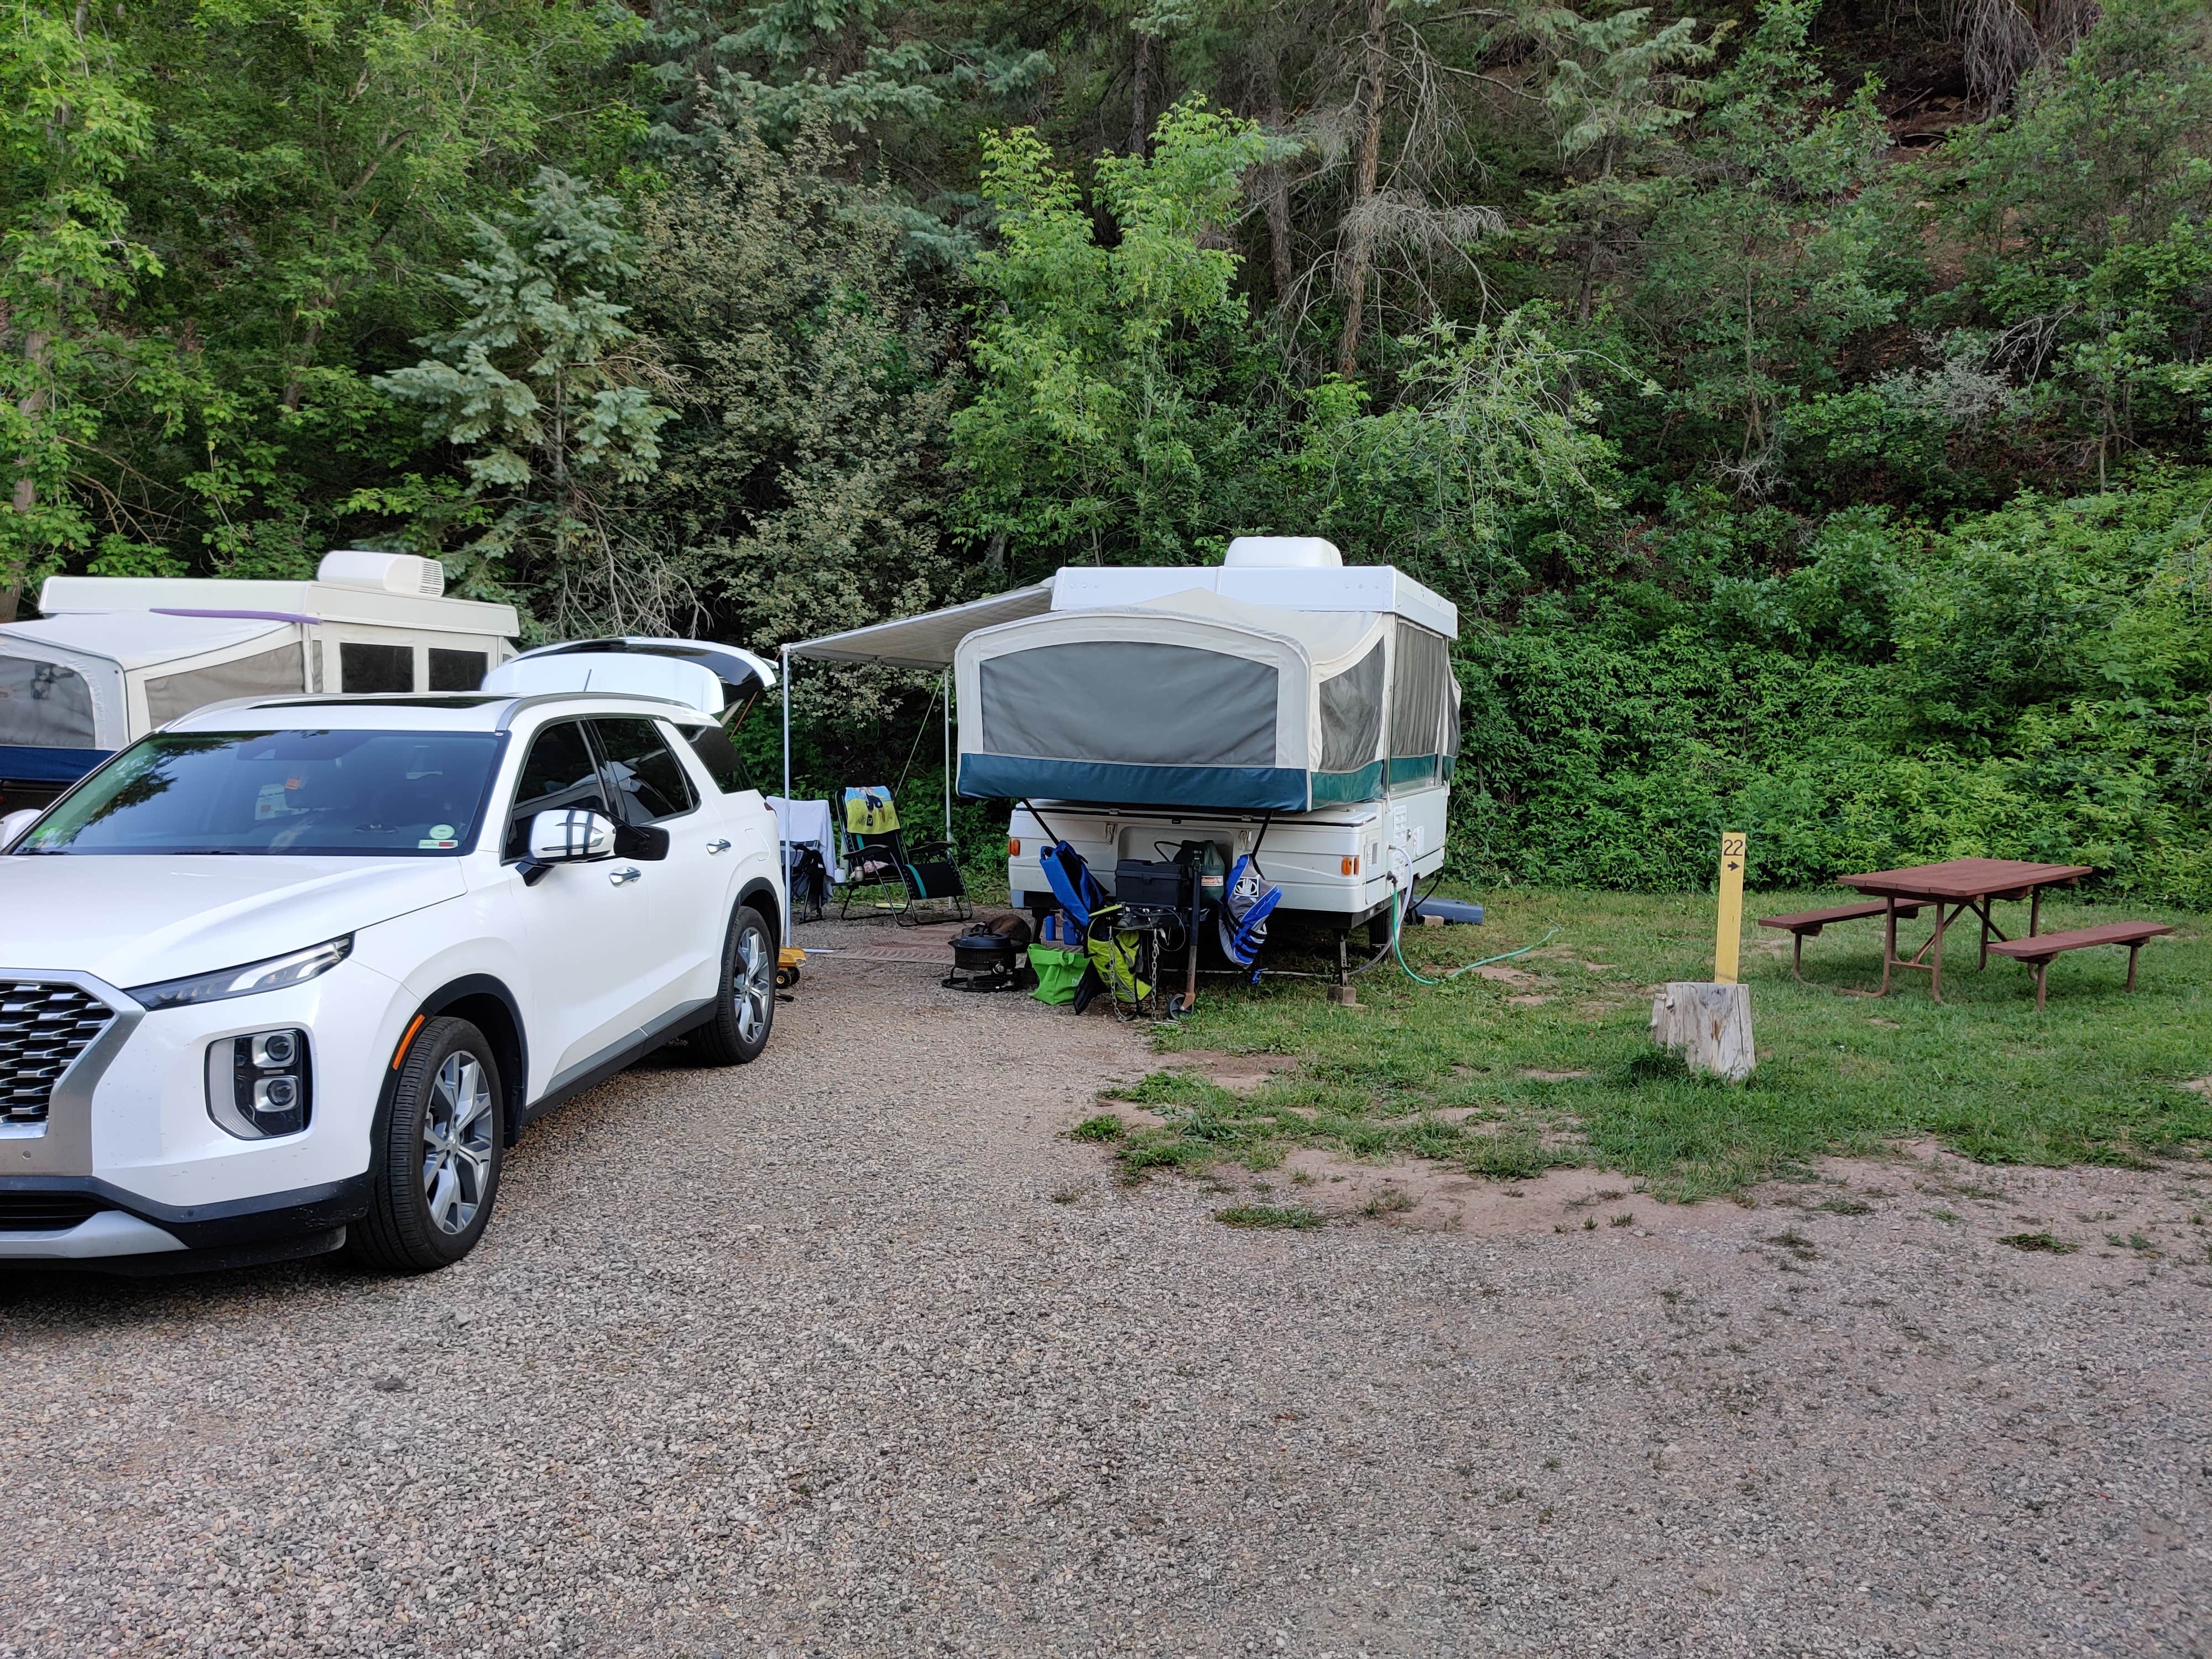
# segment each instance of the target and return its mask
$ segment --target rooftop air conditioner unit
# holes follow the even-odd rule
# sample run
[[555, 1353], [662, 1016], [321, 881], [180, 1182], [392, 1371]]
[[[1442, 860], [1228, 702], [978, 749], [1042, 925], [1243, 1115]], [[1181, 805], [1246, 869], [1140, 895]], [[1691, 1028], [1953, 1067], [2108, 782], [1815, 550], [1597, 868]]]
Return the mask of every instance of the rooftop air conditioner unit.
[[1340, 568], [1344, 564], [1340, 551], [1329, 541], [1317, 537], [1240, 537], [1231, 540], [1225, 555], [1224, 566], [1232, 568]]
[[445, 579], [443, 568], [436, 561], [408, 555], [367, 550], [343, 550], [328, 552], [319, 564], [316, 580], [331, 586], [410, 597], [442, 598]]

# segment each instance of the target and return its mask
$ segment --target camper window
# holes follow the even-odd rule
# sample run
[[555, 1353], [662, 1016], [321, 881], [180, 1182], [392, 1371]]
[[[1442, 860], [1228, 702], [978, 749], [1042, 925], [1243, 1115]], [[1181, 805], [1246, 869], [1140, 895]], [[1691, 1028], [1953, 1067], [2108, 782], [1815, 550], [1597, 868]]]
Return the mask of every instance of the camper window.
[[416, 690], [412, 646], [343, 641], [340, 646], [341, 691], [348, 694], [410, 693]]
[[489, 666], [489, 657], [484, 652], [439, 647], [428, 649], [428, 690], [433, 692], [477, 691]]
[[1275, 763], [1278, 670], [1272, 663], [1187, 647], [1146, 641], [1100, 641], [1045, 646], [983, 660], [979, 674], [984, 747], [994, 754], [1139, 764], [1268, 767]]
[[1400, 622], [1395, 629], [1395, 661], [1391, 700], [1390, 783], [1422, 785], [1436, 778], [1448, 746], [1447, 726], [1455, 732], [1457, 689], [1450, 671], [1448, 645], [1440, 636]]
[[0, 655], [0, 745], [55, 748], [91, 748], [95, 746], [94, 709], [89, 685], [77, 672], [54, 662]]
[[1383, 708], [1384, 651], [1380, 640], [1352, 669], [1322, 682], [1319, 690], [1320, 719], [1322, 739], [1322, 772], [1352, 773], [1376, 761], [1381, 744]]
[[149, 725], [158, 727], [206, 705], [231, 699], [299, 692], [305, 690], [303, 650], [295, 643], [253, 655], [146, 679], [145, 687]]

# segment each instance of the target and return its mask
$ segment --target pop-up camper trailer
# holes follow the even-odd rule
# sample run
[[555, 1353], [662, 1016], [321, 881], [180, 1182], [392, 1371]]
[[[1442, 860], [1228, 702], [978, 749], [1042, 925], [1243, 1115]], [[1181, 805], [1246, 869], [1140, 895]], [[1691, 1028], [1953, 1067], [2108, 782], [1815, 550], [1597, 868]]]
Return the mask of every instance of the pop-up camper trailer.
[[1052, 903], [1038, 855], [1049, 838], [1065, 838], [1108, 884], [1121, 860], [1158, 860], [1188, 841], [1213, 842], [1228, 864], [1255, 850], [1285, 909], [1313, 912], [1340, 930], [1388, 911], [1392, 898], [1443, 865], [1449, 789], [1459, 745], [1459, 691], [1449, 662], [1455, 608], [1389, 566], [1345, 566], [1336, 547], [1316, 538], [1244, 538], [1233, 542], [1219, 568], [1065, 568], [1048, 582], [975, 603], [787, 647], [787, 656], [908, 667], [950, 667], [957, 689], [957, 790], [969, 798], [1011, 798], [1009, 886], [1016, 903]]
[[41, 619], [0, 624], [0, 811], [45, 805], [125, 744], [196, 708], [234, 698], [279, 693], [473, 691], [486, 672], [514, 656], [519, 619], [510, 605], [443, 598], [443, 569], [433, 561], [404, 555], [343, 550], [325, 555], [313, 580], [50, 577], [40, 592]]
[[1448, 792], [1459, 744], [1459, 695], [1448, 658], [1457, 617], [1449, 604], [1389, 567], [1344, 568], [1334, 546], [1311, 538], [1243, 538], [1231, 544], [1224, 567], [1201, 569], [1069, 568], [1055, 577], [1050, 612], [968, 635], [956, 654], [961, 793], [1019, 799], [1010, 829], [1010, 890], [1017, 896], [1048, 890], [1036, 856], [1048, 835], [1068, 841], [1100, 875], [1193, 839], [1215, 842], [1229, 862], [1255, 848], [1286, 909], [1319, 913], [1341, 927], [1373, 915], [1443, 861]]

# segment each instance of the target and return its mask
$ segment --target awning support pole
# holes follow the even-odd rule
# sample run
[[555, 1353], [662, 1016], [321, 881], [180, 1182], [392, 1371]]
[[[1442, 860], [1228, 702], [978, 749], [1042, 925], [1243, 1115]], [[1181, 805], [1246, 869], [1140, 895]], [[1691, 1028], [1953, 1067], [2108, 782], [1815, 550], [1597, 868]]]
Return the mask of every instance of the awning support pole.
[[[792, 813], [791, 799], [792, 784], [790, 728], [791, 713], [791, 657], [787, 646], [781, 651], [782, 702], [781, 745], [782, 752], [782, 796], [785, 802], [785, 820], [788, 823]], [[783, 905], [782, 944], [788, 946], [793, 941], [792, 905], [787, 890]], [[777, 856], [788, 875], [788, 861], [783, 846], [780, 840]]]
[[952, 785], [950, 698], [950, 670], [941, 671], [941, 689], [943, 703], [945, 780], [944, 789], [945, 838], [949, 844], [952, 840]]

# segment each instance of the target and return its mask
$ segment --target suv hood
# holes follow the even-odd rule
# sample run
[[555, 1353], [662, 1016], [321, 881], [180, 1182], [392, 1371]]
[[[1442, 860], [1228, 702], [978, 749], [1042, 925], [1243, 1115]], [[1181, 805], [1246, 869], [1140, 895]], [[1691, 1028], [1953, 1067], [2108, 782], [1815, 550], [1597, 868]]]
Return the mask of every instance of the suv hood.
[[70, 969], [88, 972], [120, 988], [237, 966], [301, 948], [460, 896], [465, 886], [458, 860], [442, 858], [380, 860], [278, 856], [120, 856], [65, 855], [0, 856], [0, 971]]

